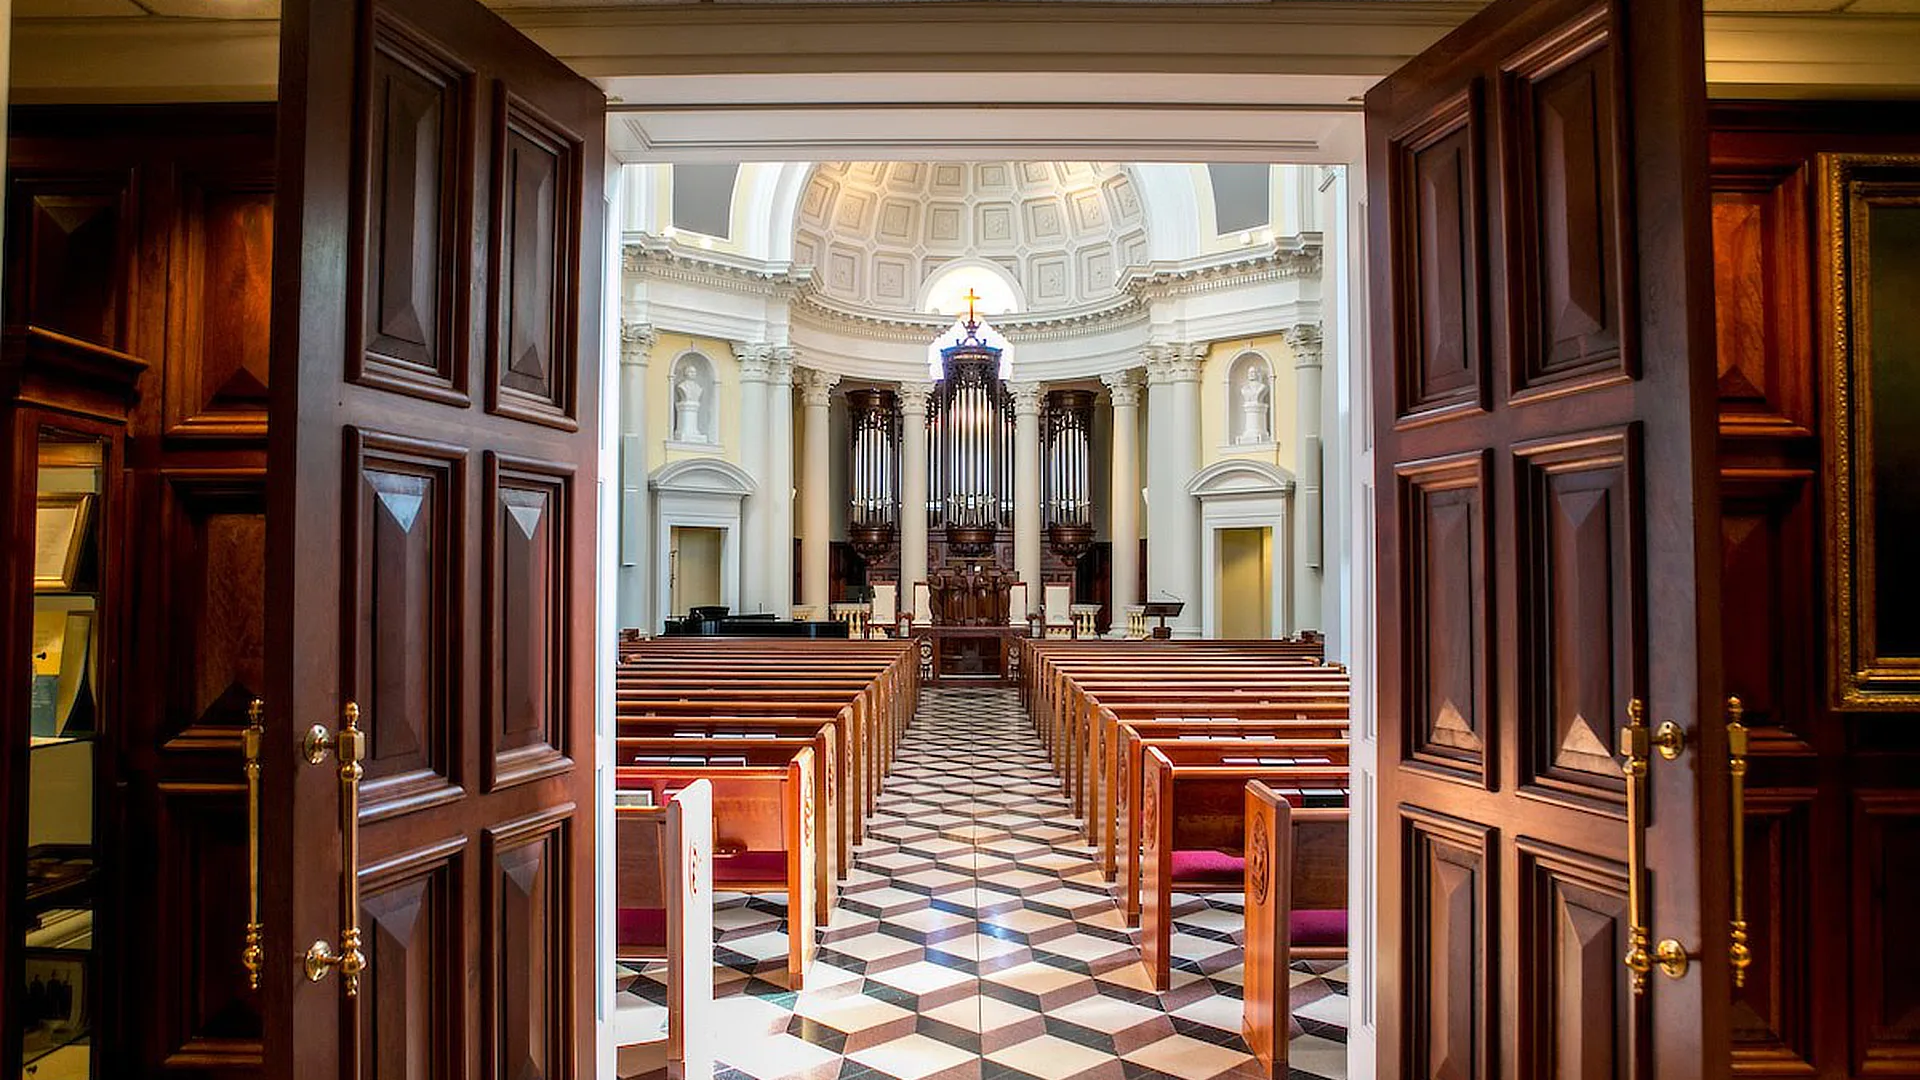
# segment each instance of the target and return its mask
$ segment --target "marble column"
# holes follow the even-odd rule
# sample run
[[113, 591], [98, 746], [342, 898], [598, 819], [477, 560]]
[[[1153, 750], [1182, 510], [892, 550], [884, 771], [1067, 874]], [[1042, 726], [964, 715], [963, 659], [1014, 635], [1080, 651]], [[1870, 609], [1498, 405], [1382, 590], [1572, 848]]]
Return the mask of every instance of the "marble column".
[[1038, 382], [1009, 383], [1015, 414], [1014, 496], [1015, 501], [1014, 548], [1015, 569], [1020, 581], [1027, 585], [1029, 613], [1043, 611], [1041, 539], [1042, 517], [1040, 477], [1039, 412], [1043, 389]]
[[764, 543], [772, 524], [771, 506], [774, 500], [768, 481], [769, 408], [768, 389], [773, 347], [764, 343], [735, 344], [741, 379], [740, 466], [754, 480], [755, 491], [744, 500], [740, 545], [739, 612], [757, 613], [773, 611]]
[[770, 608], [781, 619], [789, 618], [794, 603], [793, 539], [795, 535], [794, 484], [794, 350], [786, 345], [772, 349], [769, 365], [767, 486], [770, 498], [770, 516], [765, 543]]
[[1178, 343], [1148, 347], [1147, 362], [1149, 388], [1148, 469], [1148, 601], [1176, 599], [1185, 604], [1182, 614], [1168, 624], [1177, 638], [1202, 636], [1202, 550], [1198, 500], [1188, 492], [1188, 485], [1200, 469], [1201, 412], [1198, 381], [1206, 350], [1205, 344]]
[[830, 404], [832, 390], [839, 380], [838, 375], [811, 369], [802, 369], [797, 380], [804, 408], [803, 428], [804, 468], [807, 481], [802, 508], [801, 533], [801, 603], [813, 609], [814, 618], [827, 618], [830, 587], [831, 496], [831, 471]]
[[653, 571], [648, 556], [651, 523], [647, 508], [646, 382], [649, 361], [657, 336], [651, 324], [624, 320], [621, 327], [619, 402], [619, 483], [619, 552], [616, 592], [616, 616], [619, 627], [653, 630], [648, 601]]
[[930, 382], [910, 382], [899, 385], [898, 396], [902, 413], [901, 438], [901, 504], [899, 510], [899, 535], [901, 546], [900, 604], [903, 611], [911, 609], [913, 584], [926, 580], [928, 568], [928, 532], [929, 466], [927, 440], [927, 408], [935, 386]]
[[1137, 440], [1142, 389], [1137, 372], [1133, 369], [1101, 376], [1109, 392], [1112, 406], [1112, 485], [1109, 517], [1112, 552], [1111, 622], [1118, 635], [1125, 633], [1126, 609], [1141, 602], [1137, 587], [1139, 572], [1139, 528], [1140, 484]]
[[1296, 430], [1300, 445], [1293, 512], [1294, 532], [1294, 565], [1292, 633], [1297, 634], [1304, 629], [1323, 630], [1321, 597], [1323, 576], [1323, 445], [1321, 421], [1322, 367], [1322, 340], [1320, 324], [1302, 324], [1285, 331], [1285, 339], [1294, 355], [1297, 406]]

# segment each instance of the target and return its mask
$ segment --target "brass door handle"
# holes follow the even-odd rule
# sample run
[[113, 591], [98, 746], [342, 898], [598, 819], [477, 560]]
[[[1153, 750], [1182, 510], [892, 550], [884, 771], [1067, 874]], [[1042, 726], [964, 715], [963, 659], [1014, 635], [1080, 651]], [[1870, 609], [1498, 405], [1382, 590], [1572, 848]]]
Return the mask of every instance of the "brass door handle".
[[259, 990], [264, 957], [263, 944], [263, 926], [260, 916], [260, 799], [261, 751], [264, 734], [264, 702], [255, 698], [248, 707], [248, 723], [242, 734], [247, 790], [248, 867], [249, 879], [248, 914], [242, 960], [251, 990]]
[[1743, 987], [1753, 958], [1748, 942], [1748, 928], [1744, 907], [1745, 787], [1748, 766], [1749, 732], [1744, 723], [1744, 707], [1740, 697], [1734, 696], [1727, 699], [1727, 728], [1730, 774], [1732, 842], [1731, 852], [1733, 889], [1730, 928], [1730, 962], [1733, 985], [1737, 988]]
[[315, 940], [302, 956], [308, 981], [318, 983], [337, 967], [340, 972], [346, 997], [357, 997], [360, 977], [369, 966], [361, 947], [361, 932], [358, 922], [358, 845], [359, 785], [364, 772], [361, 762], [366, 754], [366, 735], [358, 728], [359, 714], [357, 703], [346, 704], [338, 733], [330, 733], [323, 724], [312, 725], [302, 742], [303, 757], [311, 765], [322, 765], [330, 754], [338, 760], [342, 841], [342, 899], [340, 939], [337, 950], [324, 940]]
[[1655, 751], [1666, 761], [1676, 760], [1686, 747], [1685, 733], [1673, 720], [1662, 723], [1657, 731], [1648, 730], [1644, 702], [1636, 697], [1628, 701], [1628, 724], [1619, 734], [1619, 749], [1625, 760], [1627, 822], [1629, 833], [1628, 860], [1628, 949], [1622, 961], [1631, 973], [1631, 993], [1641, 997], [1647, 993], [1650, 972], [1657, 967], [1671, 978], [1684, 977], [1693, 958], [1679, 941], [1670, 938], [1651, 945], [1651, 905], [1645, 886], [1647, 871], [1645, 823], [1649, 765]]

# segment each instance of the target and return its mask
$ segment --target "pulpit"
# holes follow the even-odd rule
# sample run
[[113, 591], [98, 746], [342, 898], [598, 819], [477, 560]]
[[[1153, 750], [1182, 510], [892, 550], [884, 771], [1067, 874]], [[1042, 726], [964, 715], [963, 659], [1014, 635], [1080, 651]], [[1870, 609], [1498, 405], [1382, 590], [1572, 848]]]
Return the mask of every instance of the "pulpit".
[[922, 658], [923, 678], [936, 683], [945, 679], [1005, 681], [1017, 675], [1017, 638], [1024, 636], [1024, 628], [1010, 624], [1014, 595], [1025, 591], [1012, 574], [996, 566], [978, 564], [934, 570], [925, 583], [916, 586], [916, 595], [924, 587], [933, 622], [915, 628]]

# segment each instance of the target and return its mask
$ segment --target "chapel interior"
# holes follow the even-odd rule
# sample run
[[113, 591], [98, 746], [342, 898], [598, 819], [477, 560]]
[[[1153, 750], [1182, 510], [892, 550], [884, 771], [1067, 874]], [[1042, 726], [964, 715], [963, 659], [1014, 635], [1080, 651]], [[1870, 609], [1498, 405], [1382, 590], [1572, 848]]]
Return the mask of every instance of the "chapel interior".
[[[1206, 4], [355, 0], [341, 77], [289, 101], [282, 34], [331, 33], [327, 4], [269, 0], [0, 0], [8, 67], [0, 254], [0, 501], [14, 530], [0, 560], [0, 694], [22, 705], [0, 743], [0, 1074], [32, 1080], [271, 1077], [308, 1055], [343, 1075], [862, 1080], [1668, 1076], [1677, 1015], [1740, 1077], [1920, 1077], [1920, 785], [1920, 577], [1905, 562], [1920, 503], [1920, 0], [1705, 0], [1704, 145], [1701, 276], [1635, 224], [1691, 218], [1658, 203], [1663, 106], [1613, 0], [1551, 28], [1519, 15], [1497, 32], [1546, 43], [1497, 56], [1447, 33], [1485, 6], [1472, 0], [1259, 0]], [[1683, 624], [1713, 699], [1675, 726], [1656, 642]], [[1646, 343], [1689, 317], [1711, 332], [1684, 363]], [[274, 688], [324, 683], [339, 706], [280, 707]], [[1697, 575], [1665, 580], [1674, 537], [1699, 535]], [[586, 133], [552, 101], [590, 101], [606, 118]], [[514, 85], [522, 46], [553, 63]]]

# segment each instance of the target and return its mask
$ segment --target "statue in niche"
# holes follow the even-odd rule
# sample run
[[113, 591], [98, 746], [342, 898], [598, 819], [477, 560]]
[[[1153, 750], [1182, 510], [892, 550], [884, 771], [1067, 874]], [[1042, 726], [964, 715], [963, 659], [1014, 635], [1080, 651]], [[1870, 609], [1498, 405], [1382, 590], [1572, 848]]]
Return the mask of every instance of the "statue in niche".
[[708, 441], [708, 437], [702, 428], [702, 402], [704, 390], [695, 362], [689, 361], [682, 365], [681, 377], [674, 386], [675, 416], [675, 437], [677, 441], [695, 443]]
[[1242, 445], [1267, 443], [1271, 440], [1269, 421], [1270, 414], [1268, 388], [1259, 366], [1253, 365], [1248, 368], [1245, 378], [1239, 389], [1240, 407], [1240, 423], [1235, 442]]

